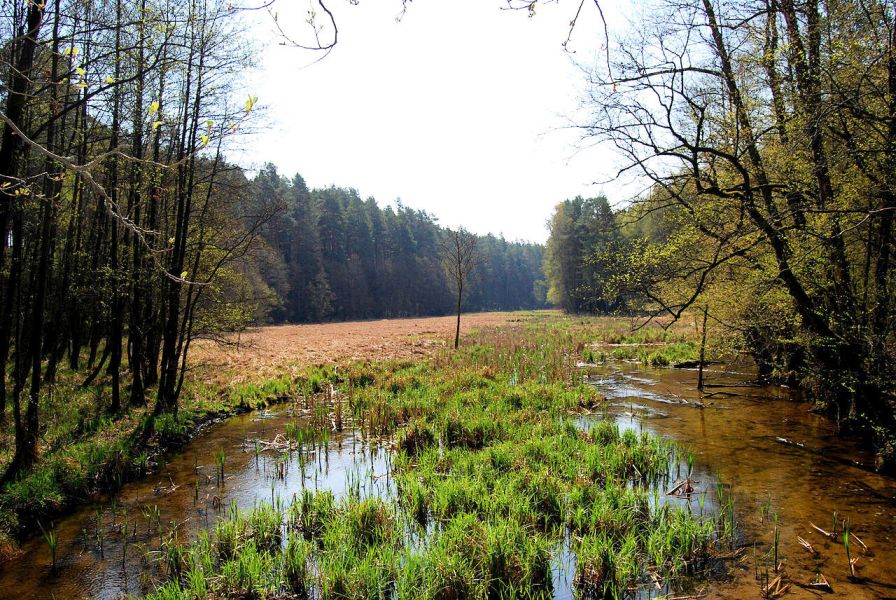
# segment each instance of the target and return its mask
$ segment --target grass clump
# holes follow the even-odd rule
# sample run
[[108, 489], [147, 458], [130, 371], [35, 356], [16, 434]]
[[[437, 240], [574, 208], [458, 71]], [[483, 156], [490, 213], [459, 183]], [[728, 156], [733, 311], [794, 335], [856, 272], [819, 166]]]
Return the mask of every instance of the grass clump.
[[575, 581], [584, 598], [618, 598], [624, 595], [628, 584], [637, 579], [639, 566], [637, 554], [637, 543], [631, 535], [621, 539], [617, 539], [605, 533], [586, 535], [576, 545], [577, 563]]
[[313, 540], [319, 538], [322, 533], [325, 523], [332, 519], [335, 512], [335, 500], [332, 492], [324, 491], [316, 494], [305, 488], [297, 502], [293, 502], [288, 509], [290, 527], [300, 533], [306, 540]]
[[494, 598], [511, 596], [513, 590], [525, 590], [524, 596], [549, 598], [551, 594], [550, 547], [547, 538], [512, 521], [482, 522], [476, 514], [462, 513], [445, 522], [439, 534], [421, 551], [410, 553], [397, 582], [396, 597], [402, 598], [454, 599], [469, 598]]
[[228, 560], [234, 558], [242, 548], [244, 541], [248, 538], [249, 528], [249, 524], [235, 507], [231, 512], [230, 516], [218, 522], [215, 528], [215, 549], [218, 556], [222, 559]]
[[255, 509], [249, 516], [248, 521], [250, 532], [250, 536], [253, 540], [258, 548], [269, 551], [273, 551], [279, 548], [282, 542], [283, 513], [278, 509], [268, 504], [262, 504]]
[[458, 412], [452, 412], [445, 417], [443, 428], [443, 440], [445, 445], [450, 448], [460, 447], [472, 449], [480, 449], [500, 436], [500, 424], [485, 414], [471, 415], [463, 415]]
[[436, 435], [428, 425], [423, 420], [415, 420], [410, 423], [398, 434], [396, 444], [397, 448], [409, 455], [414, 456], [431, 446], [437, 441]]
[[309, 597], [311, 589], [309, 582], [309, 560], [313, 547], [306, 539], [290, 534], [282, 558], [282, 569], [284, 584], [287, 591], [301, 598]]
[[254, 599], [265, 597], [268, 593], [278, 590], [280, 586], [279, 577], [279, 571], [274, 556], [270, 553], [259, 549], [253, 540], [242, 547], [238, 555], [220, 566], [220, 587], [231, 596]]
[[394, 509], [379, 498], [371, 497], [362, 499], [345, 496], [335, 507], [329, 517], [324, 523], [320, 543], [325, 548], [351, 550], [355, 552], [363, 552], [375, 546], [394, 546], [398, 538]]

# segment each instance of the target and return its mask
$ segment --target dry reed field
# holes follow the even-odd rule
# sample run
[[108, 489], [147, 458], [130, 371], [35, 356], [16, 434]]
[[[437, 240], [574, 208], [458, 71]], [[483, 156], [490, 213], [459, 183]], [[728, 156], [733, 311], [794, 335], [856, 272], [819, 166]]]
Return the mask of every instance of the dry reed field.
[[[251, 376], [280, 372], [289, 367], [370, 360], [411, 359], [427, 356], [450, 342], [454, 332], [456, 316], [433, 317], [259, 327], [228, 339], [226, 344], [205, 340], [196, 341], [190, 353], [191, 364], [202, 371], [205, 379], [214, 378], [216, 373], [233, 375], [238, 380]], [[501, 326], [524, 319], [526, 313], [495, 313], [464, 314], [461, 321], [462, 335], [473, 330]]]

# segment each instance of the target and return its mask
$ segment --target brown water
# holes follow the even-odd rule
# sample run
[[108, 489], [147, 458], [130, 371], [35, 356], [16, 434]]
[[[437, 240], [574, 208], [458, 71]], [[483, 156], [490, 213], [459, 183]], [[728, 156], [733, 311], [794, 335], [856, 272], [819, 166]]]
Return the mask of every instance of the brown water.
[[[745, 386], [752, 375], [718, 369], [707, 373], [711, 396], [701, 396], [697, 390], [695, 370], [653, 369], [618, 364], [592, 370], [591, 379], [612, 401], [612, 410], [619, 424], [672, 437], [694, 453], [698, 465], [708, 468], [733, 489], [742, 544], [747, 549], [733, 567], [730, 580], [712, 584], [705, 592], [712, 598], [759, 598], [766, 581], [780, 574], [793, 583], [786, 598], [816, 597], [824, 594], [802, 587], [822, 572], [838, 598], [896, 598], [896, 480], [869, 471], [867, 465], [873, 465], [873, 456], [851, 440], [838, 436], [833, 422], [810, 411], [812, 405], [797, 400], [786, 389], [771, 387], [713, 387], [717, 385]], [[865, 552], [854, 538], [849, 545], [853, 557], [858, 556], [856, 579], [849, 578], [848, 564], [841, 534], [837, 544], [815, 531], [810, 522], [830, 532], [835, 510], [839, 520], [848, 519], [852, 530], [869, 548]], [[780, 572], [775, 574], [769, 551], [773, 543], [773, 514], [778, 514]], [[798, 542], [800, 536], [817, 552], [812, 554]], [[762, 518], [766, 509], [771, 518]]]
[[[781, 388], [737, 387], [709, 389], [719, 394], [701, 398], [695, 387], [695, 371], [646, 368], [620, 363], [583, 370], [610, 400], [609, 413], [624, 427], [643, 429], [675, 439], [695, 454], [697, 490], [713, 491], [718, 479], [733, 488], [738, 519], [739, 545], [747, 548], [737, 561], [731, 561], [730, 577], [711, 584], [704, 592], [712, 598], [758, 598], [766, 577], [775, 578], [770, 555], [773, 525], [760, 513], [778, 514], [780, 572], [795, 584], [810, 582], [819, 571], [826, 576], [838, 598], [896, 598], [896, 483], [854, 463], [872, 464], [872, 457], [853, 443], [838, 436], [832, 424]], [[126, 486], [117, 498], [86, 506], [56, 524], [60, 539], [57, 573], [50, 572], [50, 552], [39, 536], [24, 544], [22, 555], [0, 567], [0, 598], [115, 598], [146, 593], [161, 570], [159, 532], [148, 516], [157, 508], [165, 540], [176, 530], [179, 541], [187, 541], [225, 514], [231, 501], [244, 509], [273, 497], [287, 502], [304, 488], [330, 489], [340, 496], [352, 485], [364, 494], [391, 495], [389, 452], [348, 432], [304, 452], [308, 462], [286, 461], [282, 450], [256, 451], [254, 440], [272, 441], [290, 423], [300, 422], [308, 416], [296, 405], [286, 405], [270, 411], [236, 417], [211, 428], [179, 454], [170, 458], [158, 475]], [[867, 553], [853, 540], [851, 551], [858, 558], [856, 579], [850, 579], [844, 547], [811, 530], [810, 522], [830, 531], [833, 512], [850, 522], [851, 528], [868, 547]], [[558, 599], [571, 596], [572, 568], [567, 547], [555, 561], [554, 588]], [[709, 383], [742, 386], [751, 380], [751, 374], [718, 370], [709, 372]], [[221, 448], [226, 451], [225, 482], [217, 481], [215, 455]], [[820, 594], [794, 585], [787, 597], [808, 597]], [[128, 546], [122, 543], [124, 506], [128, 515]], [[797, 535], [810, 542], [818, 554], [812, 555], [798, 543]], [[704, 509], [712, 510], [712, 492]]]
[[[109, 598], [146, 594], [163, 570], [159, 551], [161, 539], [167, 542], [176, 531], [178, 541], [189, 541], [202, 529], [210, 529], [235, 504], [243, 511], [258, 503], [278, 498], [286, 504], [304, 489], [328, 489], [341, 497], [351, 485], [360, 489], [361, 495], [391, 495], [389, 456], [379, 444], [371, 444], [352, 433], [341, 434], [302, 452], [307, 462], [300, 466], [293, 451], [290, 460], [285, 462], [282, 449], [256, 450], [255, 440], [274, 441], [287, 425], [307, 422], [309, 414], [297, 405], [282, 405], [271, 410], [234, 417], [212, 427], [180, 453], [170, 458], [158, 475], [125, 486], [114, 501], [109, 499], [85, 506], [56, 524], [59, 540], [56, 572], [52, 573], [50, 551], [39, 535], [24, 544], [21, 555], [0, 567], [0, 598], [30, 599]], [[216, 455], [223, 448], [225, 452], [224, 480], [219, 482]], [[127, 549], [122, 541], [125, 506], [129, 521]], [[157, 522], [161, 522], [162, 538], [158, 534]], [[150, 513], [158, 507], [158, 519]]]

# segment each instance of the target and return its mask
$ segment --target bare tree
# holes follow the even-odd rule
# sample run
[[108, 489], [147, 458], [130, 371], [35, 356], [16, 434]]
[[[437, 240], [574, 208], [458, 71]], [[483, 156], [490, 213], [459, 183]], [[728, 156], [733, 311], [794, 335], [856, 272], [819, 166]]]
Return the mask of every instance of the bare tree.
[[477, 237], [462, 227], [457, 230], [447, 230], [440, 243], [440, 251], [444, 267], [449, 276], [450, 281], [457, 293], [456, 309], [457, 313], [456, 329], [454, 343], [455, 351], [459, 346], [461, 311], [464, 289], [470, 273], [477, 263]]

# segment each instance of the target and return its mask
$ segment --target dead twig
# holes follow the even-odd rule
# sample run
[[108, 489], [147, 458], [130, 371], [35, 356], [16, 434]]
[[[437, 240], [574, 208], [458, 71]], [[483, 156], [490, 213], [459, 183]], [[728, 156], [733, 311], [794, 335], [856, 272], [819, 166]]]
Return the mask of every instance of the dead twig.
[[782, 596], [790, 589], [791, 585], [790, 583], [784, 583], [783, 576], [779, 575], [766, 586], [762, 589], [763, 597], [768, 598], [778, 598]]
[[680, 482], [669, 491], [666, 494], [670, 496], [687, 495], [693, 494], [694, 489], [691, 484], [696, 482], [688, 478]]
[[815, 523], [810, 522], [810, 526], [818, 532], [830, 539], [836, 539], [836, 535], [823, 529], [814, 524]]
[[812, 545], [808, 541], [803, 538], [799, 536], [797, 538], [801, 546], [802, 546], [808, 551], [813, 554], [817, 553], [816, 552], [816, 551]]
[[815, 580], [805, 585], [807, 588], [824, 591], [831, 593], [833, 592], [833, 589], [826, 577], [822, 573], [817, 573]]

